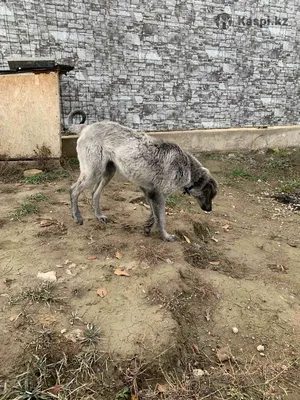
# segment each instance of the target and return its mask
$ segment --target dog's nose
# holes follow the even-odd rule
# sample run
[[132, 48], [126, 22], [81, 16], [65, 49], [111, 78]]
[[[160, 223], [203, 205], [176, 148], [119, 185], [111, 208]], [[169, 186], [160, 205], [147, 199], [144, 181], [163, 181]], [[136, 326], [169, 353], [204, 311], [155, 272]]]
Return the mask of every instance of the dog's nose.
[[203, 211], [210, 212], [212, 211], [212, 206], [211, 205], [207, 206], [208, 205], [204, 205], [201, 207]]

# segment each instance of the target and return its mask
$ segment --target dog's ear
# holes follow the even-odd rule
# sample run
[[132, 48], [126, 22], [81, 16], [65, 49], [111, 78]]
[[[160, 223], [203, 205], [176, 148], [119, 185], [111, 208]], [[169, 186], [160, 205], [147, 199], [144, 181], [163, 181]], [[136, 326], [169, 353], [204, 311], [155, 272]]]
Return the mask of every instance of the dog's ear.
[[203, 188], [203, 192], [204, 192], [206, 197], [212, 199], [216, 196], [218, 188], [217, 185], [216, 181], [212, 178], [210, 178], [205, 184]]
[[193, 187], [198, 188], [196, 189], [200, 189], [204, 187], [207, 181], [207, 178], [204, 176], [202, 176], [202, 177], [197, 180], [197, 181], [193, 183]]

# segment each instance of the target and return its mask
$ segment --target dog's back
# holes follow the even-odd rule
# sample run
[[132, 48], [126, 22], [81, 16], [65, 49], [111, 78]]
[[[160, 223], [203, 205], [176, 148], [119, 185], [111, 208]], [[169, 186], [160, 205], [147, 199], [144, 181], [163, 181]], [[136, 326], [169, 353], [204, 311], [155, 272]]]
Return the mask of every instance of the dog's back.
[[123, 126], [118, 123], [110, 121], [104, 120], [99, 122], [86, 126], [82, 129], [78, 143], [85, 142], [85, 146], [88, 143], [103, 143], [107, 149], [113, 143], [118, 146], [118, 145], [131, 142], [131, 143], [135, 142], [135, 144], [147, 140], [146, 138], [152, 142], [156, 140], [145, 134], [140, 134], [133, 130], [127, 127]]
[[[122, 174], [129, 180], [134, 182], [143, 187], [148, 187], [153, 186], [160, 187], [162, 191], [170, 190], [169, 185], [173, 182], [180, 186], [180, 179], [186, 182], [188, 170], [187, 165], [189, 161], [187, 155], [178, 145], [164, 142], [156, 139], [146, 134], [138, 133], [131, 129], [114, 122], [108, 121], [101, 121], [84, 128], [77, 143], [77, 149], [81, 172], [86, 169], [101, 170], [105, 170], [105, 165], [109, 162], [113, 162]], [[174, 163], [178, 165], [174, 169]], [[181, 168], [178, 175], [178, 167]]]

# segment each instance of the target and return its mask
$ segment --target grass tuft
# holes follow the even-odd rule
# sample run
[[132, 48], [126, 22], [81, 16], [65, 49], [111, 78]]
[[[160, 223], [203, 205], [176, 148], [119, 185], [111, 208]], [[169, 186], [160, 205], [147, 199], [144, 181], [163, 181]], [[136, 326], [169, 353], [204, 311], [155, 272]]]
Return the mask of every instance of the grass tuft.
[[53, 283], [45, 282], [40, 285], [32, 288], [32, 287], [24, 289], [21, 293], [14, 296], [9, 299], [9, 303], [14, 305], [23, 301], [27, 300], [31, 302], [42, 303], [50, 304], [59, 302], [61, 299], [55, 293], [56, 286]]
[[37, 193], [33, 195], [32, 195], [27, 198], [28, 201], [45, 201], [49, 199], [50, 198], [42, 193]]
[[300, 180], [287, 180], [284, 182], [276, 188], [276, 191], [282, 193], [288, 193], [290, 194], [299, 193], [300, 189]]
[[245, 170], [241, 168], [233, 168], [231, 171], [231, 176], [236, 177], [249, 178], [251, 175]]
[[37, 214], [40, 212], [40, 208], [35, 204], [24, 202], [13, 212], [11, 213], [11, 217], [17, 219], [19, 219], [24, 216], [32, 214]]
[[82, 343], [89, 344], [97, 344], [100, 340], [100, 328], [97, 328], [94, 324], [90, 323], [88, 323], [84, 331], [84, 338], [82, 341]]

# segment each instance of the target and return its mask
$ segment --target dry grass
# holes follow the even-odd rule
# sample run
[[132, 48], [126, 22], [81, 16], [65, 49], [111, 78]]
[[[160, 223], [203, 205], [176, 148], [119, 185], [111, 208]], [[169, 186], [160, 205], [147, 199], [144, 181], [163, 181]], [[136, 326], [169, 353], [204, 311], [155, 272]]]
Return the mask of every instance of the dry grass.
[[23, 177], [23, 168], [13, 162], [5, 161], [0, 161], [0, 180], [4, 183], [9, 183], [16, 182], [20, 181]]
[[25, 371], [5, 383], [1, 400], [48, 400], [52, 399], [77, 400], [81, 399], [98, 400], [110, 399], [123, 400], [137, 399], [142, 400], [206, 400], [264, 400], [287, 399], [291, 388], [296, 392], [300, 393], [300, 389], [298, 377], [299, 371], [299, 360], [285, 360], [281, 363], [275, 365], [270, 359], [263, 365], [254, 359], [242, 364], [235, 360], [218, 365], [213, 359], [209, 367], [203, 368], [195, 367], [191, 361], [178, 368], [175, 362], [176, 349], [168, 349], [163, 353], [147, 362], [137, 357], [130, 360], [114, 360], [109, 356], [96, 350], [86, 351], [77, 345], [53, 339], [54, 343], [43, 351], [43, 355], [40, 355], [41, 351], [33, 353], [26, 363]]
[[193, 227], [195, 235], [200, 239], [204, 241], [208, 240], [207, 239], [212, 237], [211, 230], [210, 226], [208, 224], [201, 222], [203, 223], [197, 222], [193, 222]]
[[225, 257], [205, 242], [203, 242], [200, 244], [196, 243], [184, 245], [184, 255], [185, 259], [192, 267], [202, 269], [208, 269], [219, 272], [225, 275], [229, 276], [233, 278], [243, 278], [247, 272], [249, 276], [250, 272], [245, 265], [232, 260]]
[[13, 296], [9, 298], [9, 303], [12, 305], [17, 304], [23, 301], [27, 301], [31, 302], [42, 303], [49, 305], [52, 303], [60, 303], [63, 299], [57, 296], [56, 291], [56, 285], [52, 283], [45, 282], [40, 285], [33, 287], [26, 288], [20, 293]]
[[150, 266], [154, 266], [158, 264], [160, 262], [170, 262], [170, 258], [172, 258], [172, 254], [169, 247], [166, 243], [159, 244], [159, 245], [155, 247], [150, 243], [148, 242], [144, 244], [139, 246], [136, 251], [135, 258], [139, 260], [141, 262], [143, 262]]
[[298, 393], [300, 393], [300, 386], [296, 378], [299, 372], [298, 361], [288, 361], [284, 364], [274, 364], [271, 360], [263, 366], [252, 358], [249, 362], [242, 364], [236, 361], [230, 361], [218, 367], [214, 367], [207, 370], [201, 370], [201, 376], [196, 376], [199, 369], [195, 369], [190, 365], [186, 371], [180, 376], [174, 371], [168, 373], [164, 372], [164, 377], [165, 383], [159, 386], [154, 390], [143, 391], [143, 399], [154, 400], [161, 398], [168, 400], [203, 400], [207, 399], [214, 400], [266, 400], [289, 399], [290, 375], [294, 376], [294, 381], [293, 386], [297, 387]]
[[52, 169], [53, 168], [55, 164], [51, 158], [52, 152], [51, 154], [51, 149], [44, 145], [40, 146], [37, 146], [35, 150], [34, 151], [34, 158], [37, 162], [38, 166], [38, 168], [43, 169], [41, 170]]
[[199, 243], [188, 244], [184, 245], [184, 256], [186, 261], [192, 266], [196, 268], [205, 269], [209, 267], [209, 262], [218, 262], [219, 258], [219, 254], [213, 249], [212, 249], [204, 243], [198, 244]]

